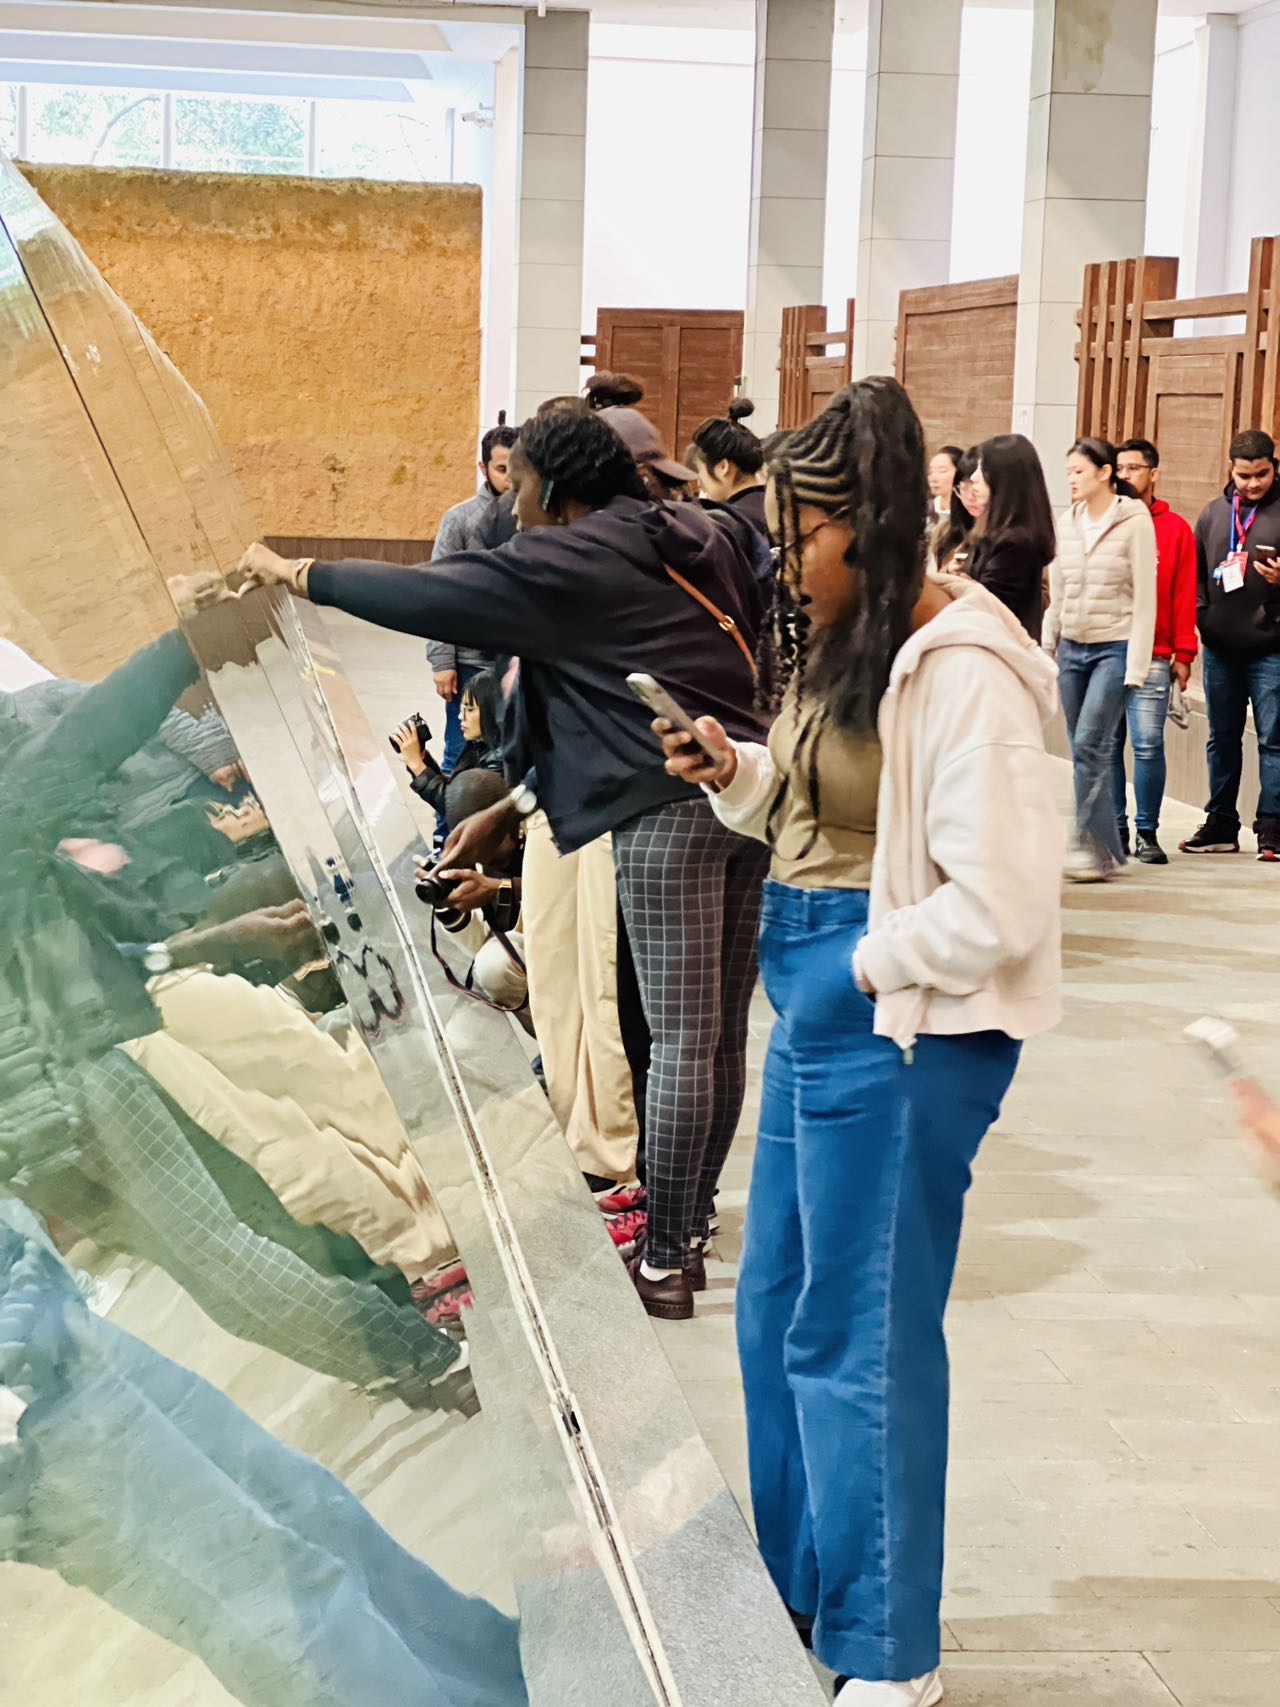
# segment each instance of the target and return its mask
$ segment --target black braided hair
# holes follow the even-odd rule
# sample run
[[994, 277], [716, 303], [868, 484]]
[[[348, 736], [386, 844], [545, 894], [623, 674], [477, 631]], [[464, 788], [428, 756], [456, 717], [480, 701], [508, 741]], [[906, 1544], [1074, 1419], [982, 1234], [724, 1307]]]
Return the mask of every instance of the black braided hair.
[[572, 500], [599, 509], [618, 496], [648, 497], [632, 454], [604, 419], [580, 408], [550, 408], [533, 415], [521, 428], [518, 443], [521, 452], [549, 490], [544, 502], [549, 508]]
[[[925, 446], [920, 422], [903, 387], [890, 377], [872, 377], [845, 387], [819, 417], [790, 435], [769, 465], [776, 491], [782, 564], [773, 632], [779, 655], [776, 677], [781, 687], [797, 677], [808, 716], [818, 719], [810, 737], [815, 743], [822, 721], [859, 735], [873, 732], [894, 659], [909, 633], [912, 613], [922, 587], [927, 493]], [[853, 534], [844, 558], [851, 576], [853, 597], [849, 614], [829, 626], [812, 631], [788, 583], [784, 565], [800, 550], [800, 507], [810, 506], [847, 519]]]
[[754, 412], [754, 405], [748, 397], [738, 397], [728, 405], [727, 417], [709, 417], [698, 427], [693, 436], [687, 461], [700, 462], [704, 468], [712, 469], [725, 460], [749, 477], [758, 474], [764, 464], [764, 449], [757, 435], [742, 423]]

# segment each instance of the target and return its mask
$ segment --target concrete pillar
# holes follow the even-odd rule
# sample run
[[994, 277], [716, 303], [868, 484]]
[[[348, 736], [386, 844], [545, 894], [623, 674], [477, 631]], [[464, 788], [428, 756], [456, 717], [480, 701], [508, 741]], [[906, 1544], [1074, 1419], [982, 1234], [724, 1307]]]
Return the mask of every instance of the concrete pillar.
[[524, 74], [516, 279], [515, 422], [525, 419], [549, 395], [578, 392], [581, 385], [582, 286], [589, 17], [587, 11], [555, 11], [540, 19], [531, 9], [525, 13]]
[[744, 371], [747, 389], [758, 407], [751, 426], [763, 436], [777, 424], [782, 313], [785, 307], [822, 301], [829, 111], [835, 0], [756, 0], [756, 71]]
[[893, 373], [900, 291], [948, 282], [949, 275], [962, 12], [962, 0], [869, 0], [867, 66], [853, 374]]
[[[1180, 296], [1210, 295], [1227, 291], [1231, 263], [1240, 259], [1229, 254], [1231, 197], [1230, 190], [1235, 129], [1233, 118], [1237, 98], [1238, 24], [1235, 14], [1209, 14], [1196, 29], [1197, 79], [1195, 103], [1190, 119], [1190, 142], [1184, 239], [1179, 274]], [[1203, 330], [1221, 331], [1220, 323], [1202, 322]]]
[[1097, 0], [1035, 0], [1022, 261], [1019, 290], [1012, 427], [1032, 438], [1042, 456], [1054, 498], [1065, 503], [1064, 454], [1074, 436], [1077, 398], [1076, 324], [1086, 263], [1142, 255], [1144, 244], [1157, 0], [1124, 0], [1124, 4], [1100, 5]]

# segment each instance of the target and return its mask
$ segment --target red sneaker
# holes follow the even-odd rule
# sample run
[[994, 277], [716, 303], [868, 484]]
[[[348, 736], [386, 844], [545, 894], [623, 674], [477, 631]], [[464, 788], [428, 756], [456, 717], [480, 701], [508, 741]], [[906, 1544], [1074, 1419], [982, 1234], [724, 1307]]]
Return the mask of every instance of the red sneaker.
[[644, 1208], [647, 1202], [647, 1191], [645, 1187], [637, 1184], [596, 1199], [599, 1208], [607, 1215], [620, 1214], [639, 1209]]
[[644, 1234], [647, 1226], [647, 1213], [643, 1210], [632, 1210], [608, 1219], [607, 1224], [611, 1239], [624, 1253], [635, 1245], [636, 1241]]

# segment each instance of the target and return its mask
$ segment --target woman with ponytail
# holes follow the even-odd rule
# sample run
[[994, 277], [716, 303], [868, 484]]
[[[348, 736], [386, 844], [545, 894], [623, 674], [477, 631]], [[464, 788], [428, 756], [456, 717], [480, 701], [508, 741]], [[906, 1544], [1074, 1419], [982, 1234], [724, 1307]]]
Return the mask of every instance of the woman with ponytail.
[[1130, 694], [1144, 686], [1152, 663], [1157, 605], [1157, 556], [1155, 530], [1148, 508], [1116, 473], [1117, 451], [1104, 440], [1083, 437], [1072, 446], [1067, 457], [1067, 479], [1073, 506], [1058, 521], [1056, 558], [1050, 570], [1050, 604], [1044, 620], [1044, 646], [1058, 661], [1063, 706], [1072, 750], [1076, 806], [1076, 832], [1065, 870], [1070, 881], [1109, 880], [1127, 861], [1118, 822], [1126, 804], [1116, 798], [1114, 752]]
[[776, 1018], [768, 1055], [737, 1296], [753, 1504], [760, 1546], [778, 1589], [822, 1662], [840, 1674], [837, 1707], [930, 1707], [941, 1699], [939, 1613], [947, 1452], [948, 1367], [943, 1325], [972, 1163], [1013, 1076], [1022, 1042], [1059, 1018], [1059, 889], [1053, 852], [1063, 841], [1041, 731], [1056, 709], [1055, 670], [1005, 606], [970, 579], [924, 575], [925, 459], [919, 419], [896, 381], [875, 377], [845, 388], [820, 417], [791, 436], [770, 459], [769, 508], [782, 556], [776, 629], [785, 694], [767, 746], [734, 741], [711, 718], [699, 721], [716, 759], [659, 723], [672, 773], [702, 783], [724, 824], [768, 842], [773, 860], [762, 913], [761, 968]]

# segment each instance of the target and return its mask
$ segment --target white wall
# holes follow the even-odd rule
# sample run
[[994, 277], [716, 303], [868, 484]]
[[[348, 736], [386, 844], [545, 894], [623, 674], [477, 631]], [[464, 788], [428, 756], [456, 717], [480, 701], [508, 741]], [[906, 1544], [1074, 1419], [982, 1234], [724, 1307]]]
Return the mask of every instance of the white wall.
[[[593, 28], [588, 127], [584, 327], [593, 327], [597, 306], [740, 307], [744, 305], [750, 188], [753, 42], [749, 31], [596, 24]], [[963, 24], [951, 265], [953, 282], [1017, 272], [1020, 260], [1032, 33], [1031, 7], [966, 5]], [[842, 1], [833, 62], [823, 294], [836, 324], [856, 284], [867, 31], [849, 27], [853, 13]], [[1155, 79], [1147, 238], [1147, 253], [1182, 254], [1196, 58], [1189, 19], [1162, 19]], [[1280, 65], [1280, 0], [1269, 0], [1240, 57], [1250, 73], [1249, 112], [1237, 105], [1237, 121], [1249, 127], [1261, 163], [1280, 156], [1280, 104], [1274, 100], [1275, 68]], [[1264, 163], [1237, 195], [1248, 232], [1280, 229], [1280, 177]], [[1247, 240], [1234, 243], [1247, 266]]]
[[589, 89], [583, 327], [594, 328], [597, 307], [741, 308], [745, 306], [753, 105], [753, 41], [749, 32], [593, 25]]
[[1237, 89], [1233, 115], [1220, 114], [1220, 122], [1234, 122], [1234, 141], [1224, 289], [1241, 290], [1247, 287], [1250, 243], [1253, 237], [1280, 233], [1280, 103], [1277, 99], [1277, 76], [1280, 71], [1280, 4], [1273, 0], [1239, 17]]

